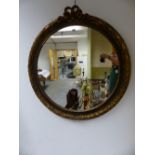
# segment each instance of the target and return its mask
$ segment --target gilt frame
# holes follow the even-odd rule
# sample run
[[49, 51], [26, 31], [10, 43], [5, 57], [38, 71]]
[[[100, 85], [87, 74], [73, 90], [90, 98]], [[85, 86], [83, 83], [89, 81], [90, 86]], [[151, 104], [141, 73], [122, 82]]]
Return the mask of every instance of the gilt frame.
[[[36, 38], [31, 48], [28, 63], [28, 71], [31, 84], [33, 89], [35, 93], [41, 101], [48, 109], [61, 116], [67, 118], [79, 120], [89, 119], [94, 118], [101, 115], [102, 114], [104, 114], [110, 110], [117, 105], [119, 101], [123, 96], [128, 86], [130, 77], [131, 67], [130, 59], [128, 49], [123, 39], [119, 33], [109, 24], [103, 20], [91, 15], [82, 12], [82, 10], [76, 5], [72, 6], [74, 7], [67, 7], [65, 8], [63, 16], [60, 16], [55, 20], [51, 22], [42, 29], [42, 30]], [[83, 112], [79, 112], [69, 111], [64, 108], [63, 108], [58, 105], [47, 96], [43, 90], [39, 82], [39, 79], [37, 75], [37, 64], [40, 51], [42, 47], [49, 37], [51, 35], [58, 31], [58, 30], [67, 26], [71, 26], [72, 25], [77, 25], [86, 26], [94, 29], [98, 31], [102, 34], [106, 36], [113, 45], [115, 48], [119, 57], [120, 63], [120, 75], [119, 80], [117, 86], [115, 90], [108, 100], [107, 99], [106, 103], [94, 109], [87, 111]]]

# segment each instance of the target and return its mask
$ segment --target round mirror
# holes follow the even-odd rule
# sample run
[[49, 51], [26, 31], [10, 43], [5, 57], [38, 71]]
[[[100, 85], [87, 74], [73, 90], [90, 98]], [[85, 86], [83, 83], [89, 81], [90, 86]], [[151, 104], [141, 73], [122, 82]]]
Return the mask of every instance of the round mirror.
[[34, 42], [30, 52], [28, 70], [29, 68], [29, 75], [32, 86], [36, 94], [46, 107], [55, 113], [64, 117], [74, 119], [87, 119], [96, 117], [107, 112], [115, 106], [124, 94], [128, 86], [130, 74], [130, 59], [126, 45], [119, 33], [111, 26], [109, 24], [98, 18], [87, 14], [83, 14], [81, 9], [77, 6], [65, 8], [64, 15], [59, 17], [54, 21], [47, 25], [40, 33]]
[[75, 25], [77, 26], [69, 26], [61, 29], [55, 33], [50, 36], [41, 49], [38, 61], [38, 77], [40, 81], [42, 88], [50, 99], [64, 109], [77, 112], [81, 111], [81, 112], [93, 109], [104, 104], [111, 95], [115, 89], [117, 85], [119, 77], [119, 59], [117, 53], [115, 49], [109, 40], [103, 35], [97, 31], [91, 28]]

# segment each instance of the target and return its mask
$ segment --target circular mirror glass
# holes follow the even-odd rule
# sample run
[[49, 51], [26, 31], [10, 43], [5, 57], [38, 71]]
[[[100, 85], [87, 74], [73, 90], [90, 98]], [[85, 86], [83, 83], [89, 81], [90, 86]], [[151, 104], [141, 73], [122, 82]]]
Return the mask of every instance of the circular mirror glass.
[[95, 30], [91, 28], [75, 25], [77, 26], [69, 26], [62, 29], [51, 35], [45, 43], [42, 48], [39, 55], [38, 61], [37, 74], [42, 88], [48, 97], [55, 103], [62, 108], [70, 111], [79, 112], [88, 111], [103, 105], [110, 97], [114, 91], [117, 86], [119, 79], [120, 68], [119, 64], [120, 64], [119, 58], [116, 51], [114, 47], [108, 39], [102, 34]]

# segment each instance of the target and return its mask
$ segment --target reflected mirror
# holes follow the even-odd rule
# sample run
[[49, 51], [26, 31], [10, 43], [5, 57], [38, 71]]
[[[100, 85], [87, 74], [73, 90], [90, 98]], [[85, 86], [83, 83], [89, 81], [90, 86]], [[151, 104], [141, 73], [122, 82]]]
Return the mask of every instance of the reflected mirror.
[[75, 25], [77, 26], [69, 26], [62, 29], [51, 35], [45, 43], [42, 48], [39, 55], [38, 61], [37, 74], [42, 88], [48, 97], [55, 103], [59, 106], [67, 110], [76, 112], [88, 111], [98, 107], [104, 104], [113, 93], [117, 85], [119, 78], [120, 69], [119, 64], [120, 64], [119, 59], [117, 52], [110, 41], [101, 33], [91, 28]]

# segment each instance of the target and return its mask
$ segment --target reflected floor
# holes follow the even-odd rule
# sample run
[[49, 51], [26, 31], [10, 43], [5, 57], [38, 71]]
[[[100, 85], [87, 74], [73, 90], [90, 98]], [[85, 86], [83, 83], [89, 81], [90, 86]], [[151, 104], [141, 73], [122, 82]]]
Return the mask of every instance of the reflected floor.
[[[69, 89], [76, 88], [77, 90], [76, 84], [75, 86], [75, 82], [76, 80], [74, 79], [65, 79], [61, 80], [51, 81], [46, 81], [46, 85], [45, 90], [46, 93], [54, 102], [59, 104], [60, 106], [65, 107], [67, 103], [66, 96], [67, 92], [68, 94]], [[78, 92], [80, 92], [79, 89]]]
[[[46, 87], [45, 85], [44, 89], [46, 93], [54, 102], [63, 107], [65, 107], [67, 103], [67, 94], [69, 90], [74, 88], [77, 89], [79, 98], [83, 95], [82, 94], [81, 88], [77, 83], [77, 79], [64, 79], [62, 80], [50, 81], [46, 81]], [[97, 103], [95, 99], [95, 102], [94, 103], [92, 102], [86, 110], [88, 110], [98, 105], [99, 104], [101, 104], [101, 102], [97, 101]], [[85, 109], [83, 104], [81, 104], [76, 111], [83, 111]], [[107, 98], [105, 97], [103, 98], [102, 99], [102, 104]], [[94, 88], [93, 89], [94, 91]]]

